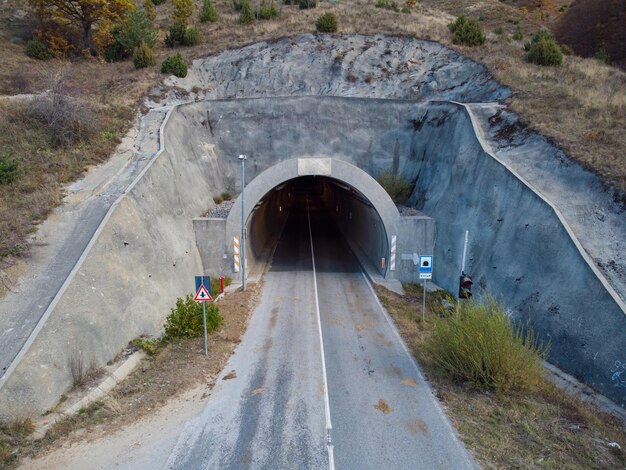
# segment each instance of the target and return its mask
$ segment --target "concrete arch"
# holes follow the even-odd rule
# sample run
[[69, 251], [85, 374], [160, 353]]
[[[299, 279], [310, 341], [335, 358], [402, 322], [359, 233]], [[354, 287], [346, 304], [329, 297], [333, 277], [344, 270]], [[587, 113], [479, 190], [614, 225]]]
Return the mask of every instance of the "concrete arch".
[[[397, 234], [401, 217], [396, 205], [387, 193], [373, 177], [363, 170], [352, 164], [344, 161], [332, 158], [297, 158], [283, 161], [265, 170], [246, 185], [245, 193], [244, 217], [247, 223], [255, 207], [264, 196], [274, 188], [292, 179], [305, 176], [324, 176], [345, 183], [360, 192], [372, 205], [377, 212], [383, 225], [387, 240], [387, 245], [391, 247], [391, 237]], [[237, 198], [228, 216], [226, 224], [226, 235], [230, 239], [241, 234], [241, 193]], [[384, 278], [393, 278], [395, 272], [388, 269], [388, 262], [384, 272]]]

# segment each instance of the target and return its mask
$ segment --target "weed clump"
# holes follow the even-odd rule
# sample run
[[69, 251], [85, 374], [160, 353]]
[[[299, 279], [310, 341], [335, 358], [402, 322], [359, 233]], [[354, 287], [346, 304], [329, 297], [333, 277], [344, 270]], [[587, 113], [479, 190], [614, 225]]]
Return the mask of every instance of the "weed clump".
[[332, 12], [328, 12], [323, 14], [317, 19], [316, 24], [316, 30], [319, 32], [329, 33], [336, 32], [338, 28], [336, 15]]
[[181, 55], [178, 52], [177, 54], [167, 57], [163, 62], [161, 66], [161, 73], [171, 73], [177, 77], [182, 78], [186, 77], [188, 72], [187, 65]]
[[399, 7], [396, 1], [394, 0], [376, 0], [375, 4], [375, 8], [380, 8], [395, 11], [399, 11]]
[[387, 172], [380, 175], [378, 179], [379, 184], [382, 186], [396, 204], [405, 202], [409, 197], [411, 193], [411, 184], [403, 177], [390, 172]]
[[316, 8], [317, 4], [317, 0], [300, 0], [298, 1], [299, 9], [309, 9]]
[[189, 27], [181, 20], [176, 20], [171, 26], [167, 35], [166, 34], [165, 42], [166, 46], [173, 48], [179, 46], [191, 46], [200, 42], [201, 38], [200, 31], [194, 27]]
[[240, 7], [240, 12], [239, 23], [243, 25], [251, 24], [255, 20], [251, 5], [249, 0], [243, 0], [239, 3]]
[[133, 63], [136, 69], [144, 68], [155, 65], [155, 59], [153, 53], [151, 49], [147, 44], [142, 42], [133, 52]]
[[218, 11], [211, 1], [212, 0], [204, 0], [203, 6], [199, 16], [200, 22], [204, 23], [207, 22], [214, 22], [218, 21], [219, 17]]
[[488, 296], [483, 304], [473, 300], [461, 302], [459, 315], [449, 314], [436, 320], [434, 332], [427, 345], [427, 350], [436, 365], [453, 379], [483, 389], [491, 390], [497, 393], [504, 393], [510, 390], [531, 390], [541, 382], [542, 374], [542, 361], [546, 358], [549, 348], [539, 344], [531, 327], [527, 328], [525, 334], [521, 324], [515, 325], [504, 309], [503, 304]]
[[456, 44], [471, 46], [478, 46], [484, 44], [486, 40], [486, 36], [481, 25], [477, 20], [463, 16], [459, 16], [455, 22], [448, 25], [449, 30], [453, 33], [453, 43]]
[[[195, 302], [192, 295], [187, 295], [186, 299], [178, 298], [176, 306], [167, 317], [164, 327], [165, 331], [163, 338], [164, 341], [169, 341], [180, 338], [188, 338], [197, 337], [203, 335], [203, 318], [202, 307], [199, 302]], [[217, 329], [223, 322], [223, 318], [220, 313], [217, 305], [209, 302], [206, 306], [206, 312], [207, 332], [211, 332]]]
[[11, 422], [0, 422], [0, 468], [10, 468], [17, 463], [29, 436], [34, 432], [35, 426], [30, 418], [15, 420]]
[[542, 30], [532, 36], [531, 41], [525, 44], [525, 49], [527, 52], [527, 60], [532, 63], [544, 66], [559, 66], [562, 64], [563, 56], [561, 49], [555, 40], [554, 36], [548, 31]]
[[267, 20], [278, 17], [279, 13], [275, 5], [274, 0], [271, 0], [270, 5], [267, 4], [266, 0], [262, 0], [259, 8], [256, 15], [259, 19], [263, 20]]

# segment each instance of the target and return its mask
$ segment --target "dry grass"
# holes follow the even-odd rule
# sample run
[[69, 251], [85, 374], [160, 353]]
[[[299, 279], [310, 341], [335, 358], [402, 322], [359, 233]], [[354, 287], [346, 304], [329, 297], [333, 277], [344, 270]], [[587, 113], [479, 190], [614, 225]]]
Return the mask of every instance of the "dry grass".
[[569, 396], [545, 379], [532, 391], [496, 395], [479, 391], [451, 381], [437, 369], [424, 347], [432, 333], [433, 325], [432, 315], [440, 306], [436, 296], [427, 296], [426, 323], [415, 321], [421, 317], [421, 295], [418, 287], [407, 285], [405, 297], [377, 288], [378, 296], [393, 318], [402, 336], [420, 363], [463, 441], [479, 463], [486, 468], [549, 468], [553, 469], [572, 468], [587, 468], [591, 469], [622, 468], [626, 465], [625, 451], [607, 446], [612, 442], [617, 442], [623, 449], [626, 444], [626, 431], [621, 420]]
[[88, 165], [95, 164], [106, 160], [119, 141], [119, 136], [124, 133], [133, 111], [126, 107], [93, 105], [89, 102], [80, 102], [77, 109], [93, 111], [84, 120], [92, 131], [89, 136], [67, 145], [60, 145], [56, 140], [59, 135], [50, 124], [39, 118], [32, 110], [33, 102], [0, 100], [0, 148], [20, 162], [21, 174], [13, 183], [0, 185], [0, 257], [23, 252], [26, 248], [25, 240], [29, 233], [35, 230], [34, 226], [45, 218], [52, 208], [60, 203], [62, 198], [62, 185], [75, 179], [84, 172]]

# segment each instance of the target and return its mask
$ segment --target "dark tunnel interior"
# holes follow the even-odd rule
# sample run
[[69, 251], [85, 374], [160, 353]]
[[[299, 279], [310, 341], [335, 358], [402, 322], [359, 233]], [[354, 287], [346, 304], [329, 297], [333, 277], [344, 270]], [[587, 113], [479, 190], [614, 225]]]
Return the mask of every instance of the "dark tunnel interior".
[[285, 182], [272, 189], [256, 204], [247, 222], [248, 244], [247, 250], [248, 266], [252, 267], [272, 257], [272, 269], [311, 269], [311, 236], [319, 265], [315, 266], [319, 270], [350, 272], [360, 269], [353, 252], [358, 252], [362, 261], [369, 263], [384, 275], [387, 265], [385, 258], [388, 251], [388, 238], [379, 214], [371, 203], [356, 189], [335, 179], [322, 176], [303, 176]]

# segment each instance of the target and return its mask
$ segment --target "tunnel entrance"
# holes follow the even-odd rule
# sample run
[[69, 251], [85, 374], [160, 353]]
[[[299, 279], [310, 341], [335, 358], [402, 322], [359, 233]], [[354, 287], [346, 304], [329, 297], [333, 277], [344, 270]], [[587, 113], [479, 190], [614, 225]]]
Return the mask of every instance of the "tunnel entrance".
[[262, 264], [273, 255], [272, 270], [311, 270], [310, 245], [312, 237], [316, 252], [320, 259], [317, 270], [343, 272], [352, 272], [361, 270], [354, 253], [384, 276], [388, 268], [387, 255], [389, 251], [389, 238], [379, 213], [370, 201], [355, 188], [331, 177], [307, 175], [288, 180], [269, 191], [256, 203], [247, 221], [248, 245], [247, 253], [250, 266]]

